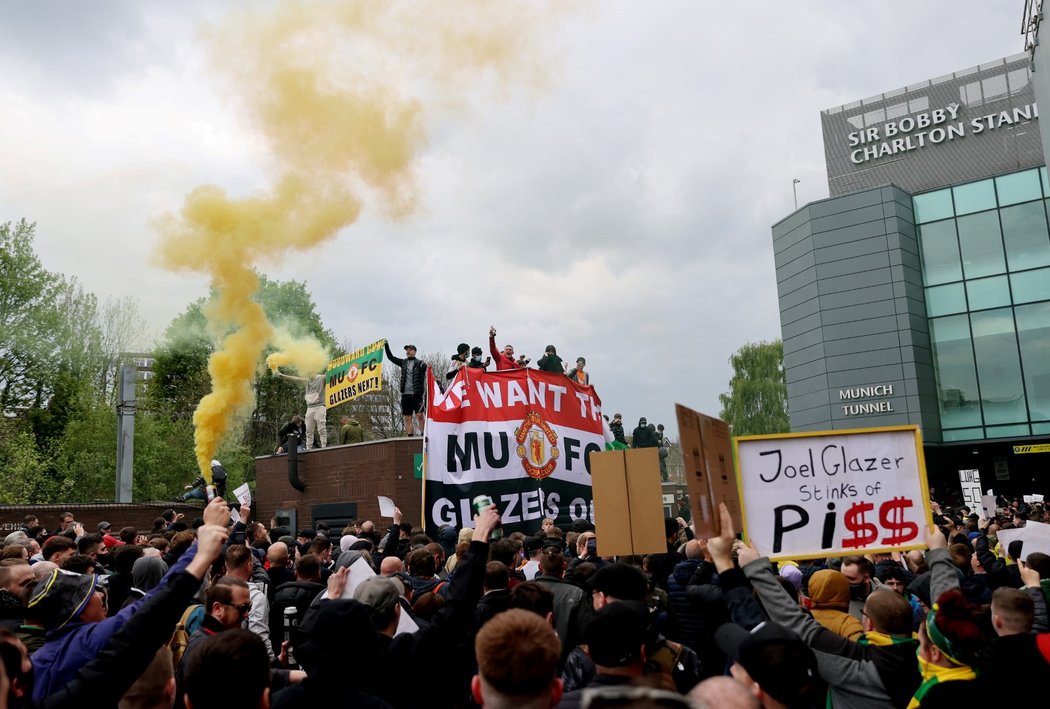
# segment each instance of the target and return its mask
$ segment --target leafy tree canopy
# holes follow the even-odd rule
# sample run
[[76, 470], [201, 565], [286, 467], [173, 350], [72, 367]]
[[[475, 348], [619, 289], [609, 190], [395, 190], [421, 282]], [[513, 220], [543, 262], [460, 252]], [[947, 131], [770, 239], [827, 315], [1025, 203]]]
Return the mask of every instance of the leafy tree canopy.
[[734, 373], [729, 386], [729, 392], [721, 394], [719, 398], [722, 408], [720, 417], [729, 424], [733, 435], [756, 435], [789, 432], [790, 428], [787, 404], [786, 380], [783, 365], [783, 346], [780, 340], [772, 342], [747, 343], [729, 358]]

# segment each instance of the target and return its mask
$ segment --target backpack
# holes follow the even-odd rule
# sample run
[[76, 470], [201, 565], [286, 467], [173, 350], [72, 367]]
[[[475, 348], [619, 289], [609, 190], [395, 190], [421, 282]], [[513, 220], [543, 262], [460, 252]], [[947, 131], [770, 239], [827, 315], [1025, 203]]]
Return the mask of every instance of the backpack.
[[203, 623], [205, 614], [203, 604], [192, 604], [184, 611], [168, 644], [172, 652], [172, 658], [173, 668], [178, 666], [188, 646], [190, 637]]

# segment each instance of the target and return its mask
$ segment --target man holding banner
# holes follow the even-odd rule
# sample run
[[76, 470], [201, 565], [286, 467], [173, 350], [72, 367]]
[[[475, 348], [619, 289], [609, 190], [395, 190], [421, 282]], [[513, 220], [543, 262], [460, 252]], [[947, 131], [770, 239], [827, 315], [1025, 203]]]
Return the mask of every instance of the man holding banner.
[[425, 471], [425, 525], [434, 531], [444, 525], [471, 526], [473, 500], [485, 494], [500, 508], [505, 532], [539, 533], [542, 520], [547, 516], [564, 528], [579, 520], [594, 521], [589, 454], [605, 449], [601, 403], [592, 388], [579, 385], [561, 374], [522, 368], [491, 372], [463, 367], [444, 393], [428, 373], [427, 384], [430, 393]]

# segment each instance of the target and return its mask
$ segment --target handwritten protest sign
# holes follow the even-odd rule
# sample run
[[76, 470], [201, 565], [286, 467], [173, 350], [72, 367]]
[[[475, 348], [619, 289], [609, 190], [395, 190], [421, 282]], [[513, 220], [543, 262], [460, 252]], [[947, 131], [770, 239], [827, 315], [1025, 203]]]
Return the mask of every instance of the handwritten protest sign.
[[982, 489], [979, 470], [975, 469], [958, 470], [962, 494], [963, 505], [968, 506], [972, 513], [981, 508]]
[[883, 428], [739, 437], [733, 440], [743, 507], [744, 525], [748, 539], [772, 559], [799, 559], [923, 548], [923, 527], [930, 519], [928, 492], [920, 432], [915, 425]]

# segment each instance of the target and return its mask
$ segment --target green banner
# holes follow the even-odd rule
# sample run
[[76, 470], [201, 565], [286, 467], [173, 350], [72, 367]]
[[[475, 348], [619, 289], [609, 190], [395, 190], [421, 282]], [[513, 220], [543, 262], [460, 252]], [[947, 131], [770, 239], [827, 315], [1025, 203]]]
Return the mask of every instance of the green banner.
[[381, 340], [328, 363], [326, 371], [326, 381], [325, 404], [329, 409], [352, 400], [364, 394], [379, 392], [382, 387], [382, 369], [385, 340]]

